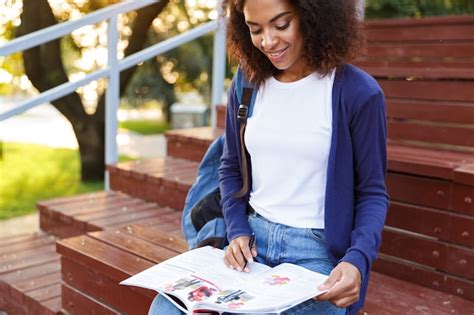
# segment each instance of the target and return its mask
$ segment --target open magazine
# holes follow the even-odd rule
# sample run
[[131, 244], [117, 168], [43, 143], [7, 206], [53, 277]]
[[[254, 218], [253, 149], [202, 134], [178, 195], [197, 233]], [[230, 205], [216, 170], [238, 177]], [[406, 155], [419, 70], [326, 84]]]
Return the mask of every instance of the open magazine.
[[183, 253], [145, 270], [121, 282], [120, 284], [135, 286], [156, 290], [167, 298], [181, 310], [186, 313], [192, 314], [193, 311], [202, 310], [237, 313], [280, 313], [306, 300], [323, 293], [317, 287], [325, 281], [327, 276], [317, 273], [293, 264], [282, 264], [272, 268], [256, 262], [249, 263], [250, 273], [236, 271], [227, 267], [223, 260], [225, 251], [207, 246]]

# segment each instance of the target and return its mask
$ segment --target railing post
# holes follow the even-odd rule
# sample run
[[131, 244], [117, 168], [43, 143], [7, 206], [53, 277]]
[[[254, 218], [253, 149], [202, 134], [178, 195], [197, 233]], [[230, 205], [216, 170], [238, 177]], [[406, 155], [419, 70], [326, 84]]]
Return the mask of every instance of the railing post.
[[[119, 38], [117, 18], [117, 14], [108, 19], [107, 41], [108, 51], [108, 64], [109, 72], [108, 83], [106, 92], [105, 125], [105, 164], [111, 164], [116, 163], [118, 158], [117, 149], [117, 141], [116, 143], [118, 125], [117, 114], [120, 98], [120, 73], [118, 64], [117, 47]], [[105, 174], [105, 188], [108, 192], [110, 189], [110, 180], [109, 173], [106, 169]]]
[[366, 0], [358, 0], [358, 4], [357, 2], [358, 7], [359, 19], [362, 21], [364, 21], [365, 17], [365, 14]]
[[213, 60], [212, 90], [211, 107], [211, 125], [214, 129], [217, 124], [217, 117], [216, 106], [222, 103], [222, 99], [224, 91], [224, 84], [226, 68], [226, 20], [222, 13], [222, 1], [218, 1], [217, 8], [219, 26], [215, 33], [214, 37]]

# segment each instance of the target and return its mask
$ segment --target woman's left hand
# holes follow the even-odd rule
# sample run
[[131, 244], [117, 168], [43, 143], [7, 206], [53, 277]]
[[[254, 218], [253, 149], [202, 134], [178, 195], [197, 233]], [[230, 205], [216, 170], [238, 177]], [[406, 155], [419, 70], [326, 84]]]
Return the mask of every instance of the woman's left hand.
[[341, 262], [333, 269], [325, 283], [318, 287], [319, 290], [328, 290], [328, 291], [314, 298], [319, 301], [324, 301], [328, 300], [339, 308], [345, 308], [359, 300], [359, 296], [361, 284], [361, 275], [357, 267], [347, 262]]

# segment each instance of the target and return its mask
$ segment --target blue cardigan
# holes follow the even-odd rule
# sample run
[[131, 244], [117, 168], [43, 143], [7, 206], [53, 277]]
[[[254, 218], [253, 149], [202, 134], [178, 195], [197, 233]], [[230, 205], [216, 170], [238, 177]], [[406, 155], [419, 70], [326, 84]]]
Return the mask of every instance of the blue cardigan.
[[[348, 308], [349, 314], [354, 314], [363, 306], [372, 262], [376, 259], [389, 201], [384, 181], [386, 170], [386, 141], [387, 133], [384, 95], [376, 81], [369, 75], [353, 65], [347, 64], [337, 69], [332, 94], [333, 115], [332, 120], [333, 130], [328, 165], [325, 210], [325, 237], [329, 257], [336, 263], [343, 261], [353, 264], [358, 268], [362, 276], [362, 284], [359, 301]], [[236, 111], [239, 105], [236, 89], [236, 81], [235, 76], [229, 94], [226, 119], [225, 144], [219, 171], [219, 181], [222, 199], [222, 207], [226, 223], [229, 242], [238, 236], [251, 235], [252, 231], [247, 221], [246, 208], [249, 192], [244, 198], [236, 199], [232, 195], [242, 187], [242, 181], [240, 171], [241, 154], [240, 149], [239, 126], [236, 117]]]

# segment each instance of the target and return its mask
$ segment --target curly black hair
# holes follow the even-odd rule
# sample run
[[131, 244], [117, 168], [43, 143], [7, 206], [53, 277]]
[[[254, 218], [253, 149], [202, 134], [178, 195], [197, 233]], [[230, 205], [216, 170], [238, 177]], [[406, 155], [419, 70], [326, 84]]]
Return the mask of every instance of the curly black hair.
[[[331, 70], [355, 59], [364, 45], [365, 41], [362, 24], [358, 18], [356, 0], [287, 0], [293, 5], [300, 17], [300, 28], [305, 41], [305, 50], [302, 55], [308, 62], [310, 67], [322, 75], [327, 75]], [[261, 51], [253, 45], [248, 27], [245, 22], [243, 11], [245, 0], [224, 0], [223, 5], [224, 11], [228, 16], [228, 24], [227, 43], [229, 55], [237, 61], [249, 80], [258, 86], [266, 79], [279, 71]]]

